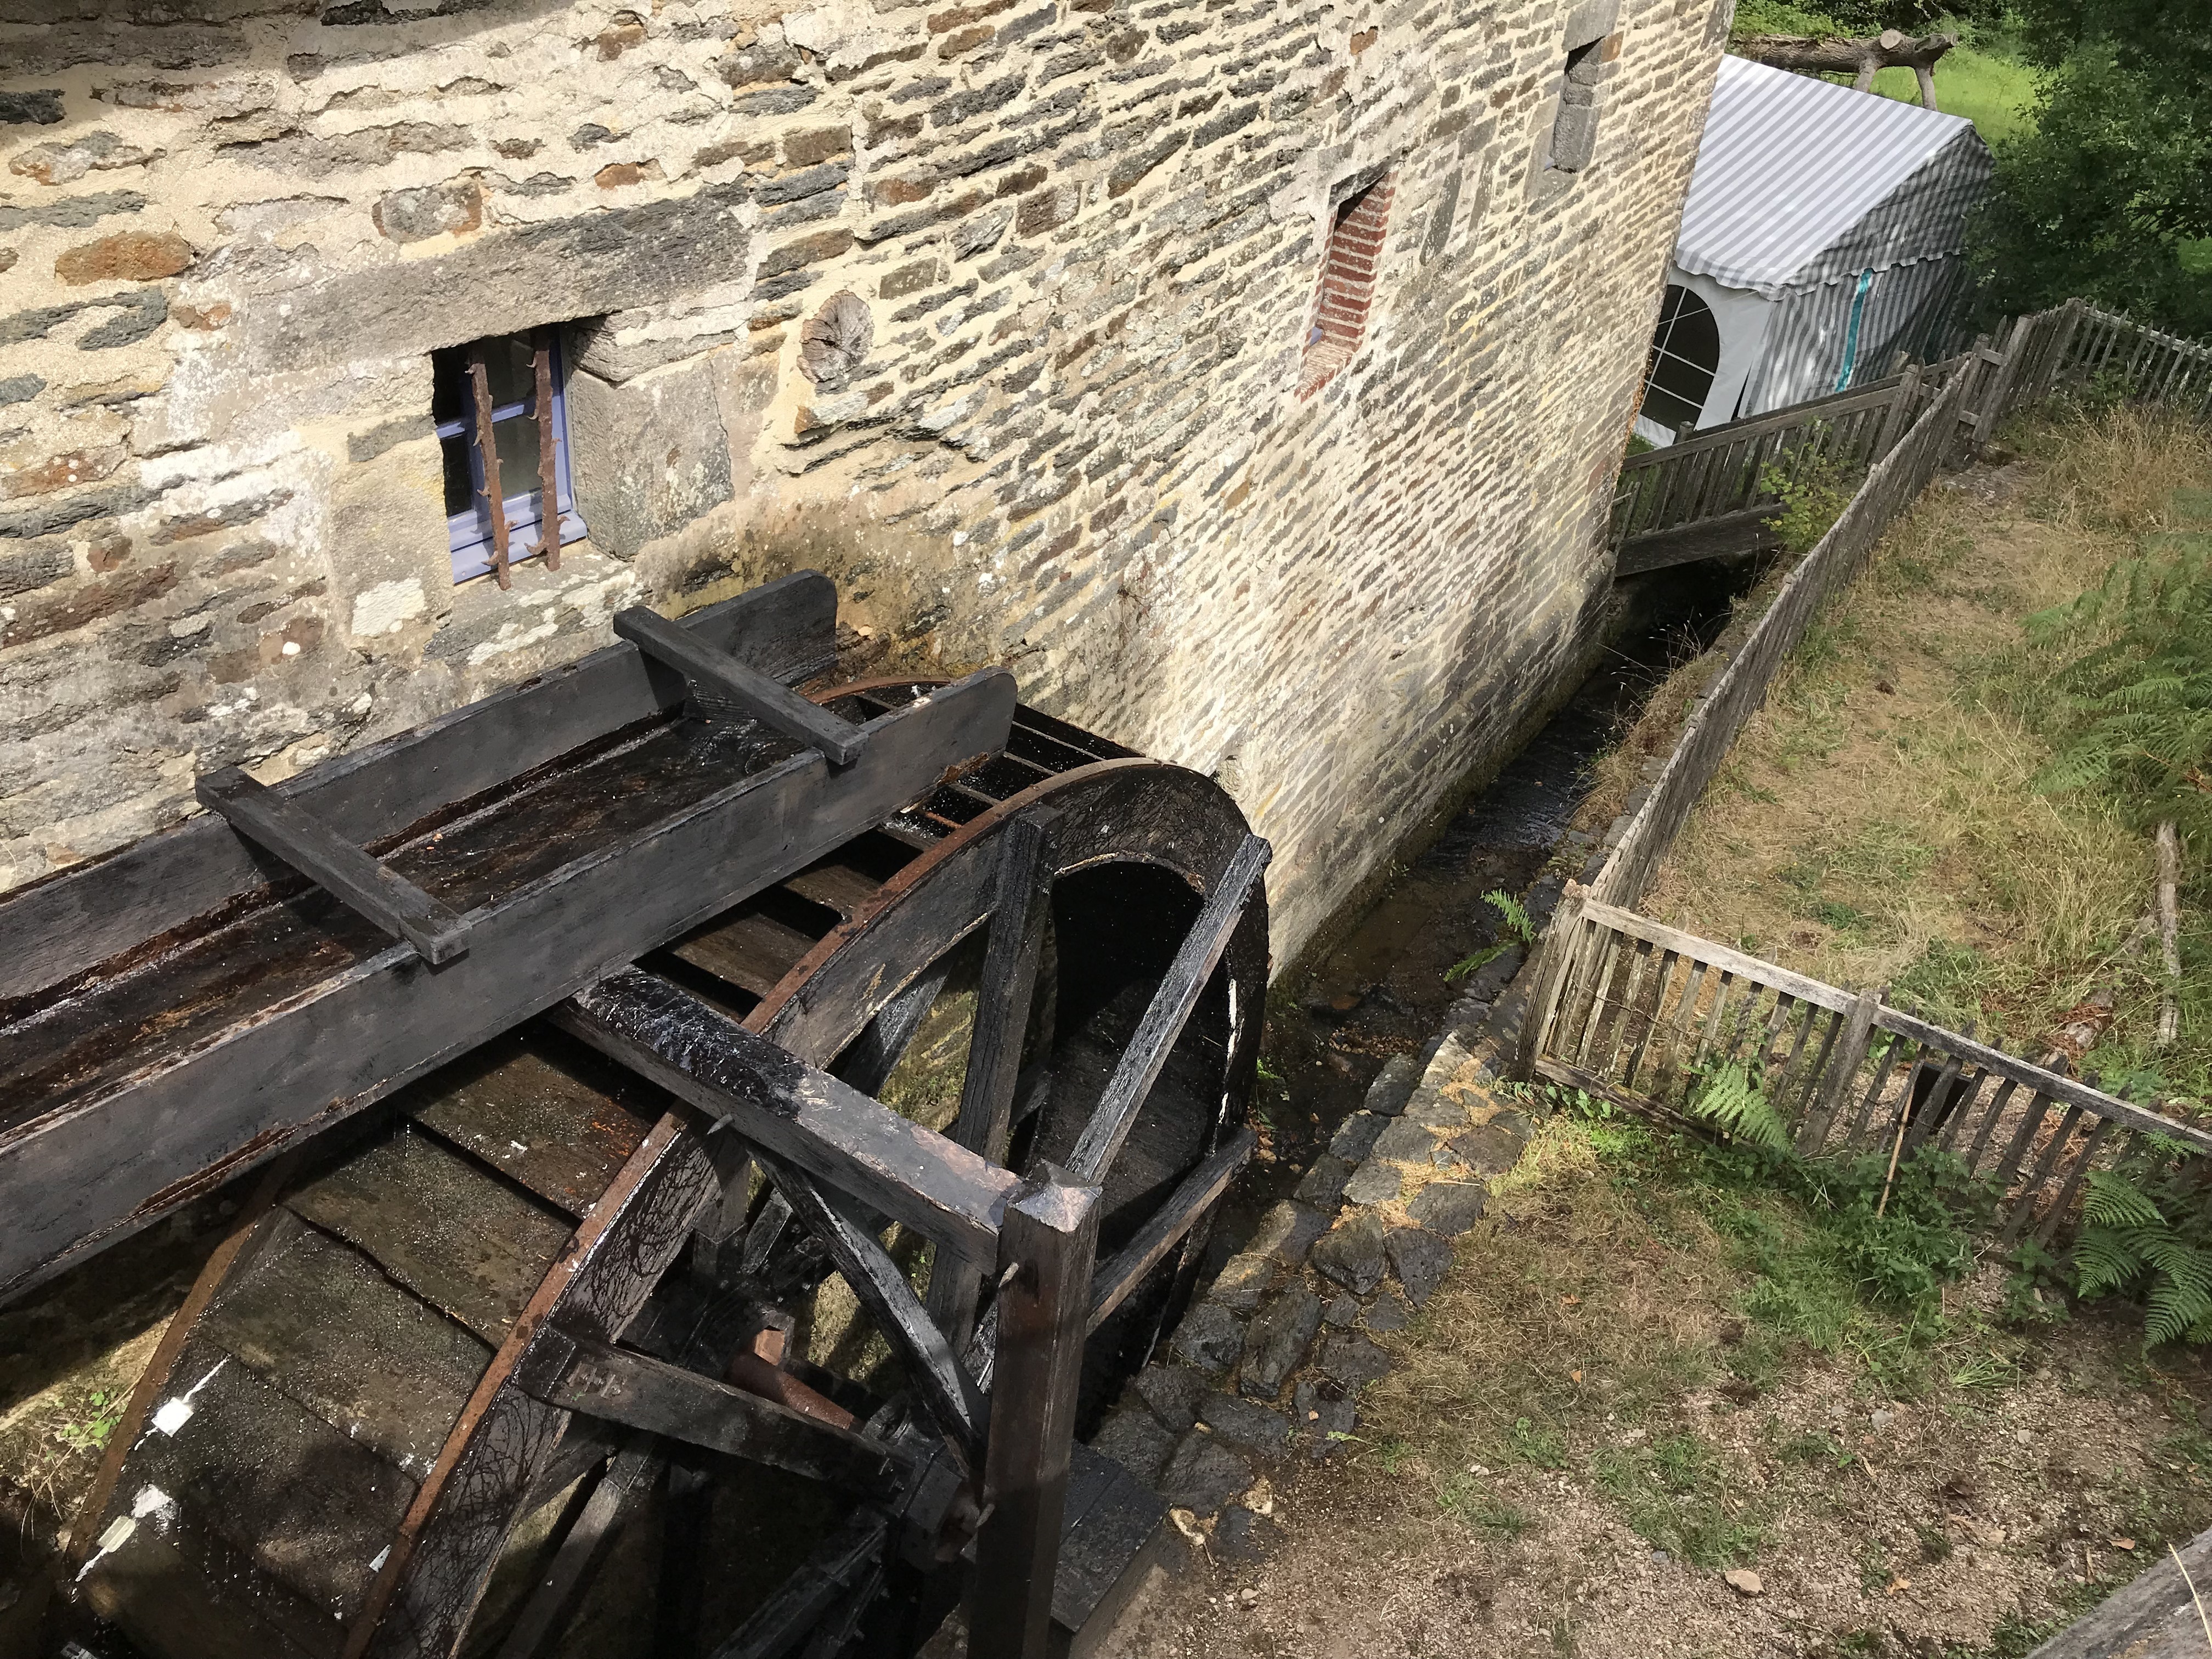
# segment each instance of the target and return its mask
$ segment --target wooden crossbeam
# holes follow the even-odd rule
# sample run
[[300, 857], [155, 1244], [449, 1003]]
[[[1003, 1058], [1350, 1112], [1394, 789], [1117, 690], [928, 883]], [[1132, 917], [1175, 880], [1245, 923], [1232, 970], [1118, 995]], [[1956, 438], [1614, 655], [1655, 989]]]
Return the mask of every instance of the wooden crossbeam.
[[231, 766], [198, 780], [195, 794], [201, 803], [224, 817], [240, 834], [273, 853], [386, 933], [410, 942], [429, 963], [439, 966], [465, 952], [469, 923], [411, 883], [238, 768]]
[[685, 628], [645, 606], [631, 606], [617, 612], [611, 621], [614, 632], [659, 661], [672, 667], [776, 731], [819, 750], [836, 766], [848, 766], [859, 757], [864, 739], [862, 729], [822, 708], [727, 653], [717, 649]]
[[549, 1327], [536, 1338], [516, 1377], [526, 1393], [548, 1405], [623, 1425], [701, 1448], [837, 1484], [874, 1489], [904, 1455], [889, 1443], [821, 1422], [764, 1398], [646, 1355]]
[[1019, 1177], [917, 1124], [729, 1018], [682, 988], [647, 973], [628, 969], [609, 976], [564, 1003], [551, 1017], [565, 1029], [722, 1122], [764, 1154], [812, 1176], [960, 1255], [988, 1261], [995, 1260], [1004, 1207], [1022, 1185]]

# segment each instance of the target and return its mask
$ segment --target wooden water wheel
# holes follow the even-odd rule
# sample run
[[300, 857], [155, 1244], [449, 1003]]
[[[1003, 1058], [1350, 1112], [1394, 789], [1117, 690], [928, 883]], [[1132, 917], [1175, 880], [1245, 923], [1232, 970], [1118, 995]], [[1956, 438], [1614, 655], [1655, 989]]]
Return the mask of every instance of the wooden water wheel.
[[[580, 1605], [613, 1595], [658, 1654], [752, 1659], [910, 1652], [966, 1591], [976, 1653], [1038, 1652], [1046, 1609], [1079, 1627], [1158, 1522], [1160, 1506], [1105, 1461], [1067, 1450], [1067, 1432], [1143, 1360], [1180, 1298], [1206, 1217], [1252, 1144], [1241, 1125], [1266, 977], [1265, 848], [1212, 783], [1022, 708], [999, 744], [909, 806], [286, 1153], [209, 1264], [141, 1382], [73, 1537], [83, 1595], [155, 1659], [556, 1653]], [[662, 764], [757, 768], [732, 752], [716, 670], [645, 641], [690, 678]], [[902, 680], [838, 688], [817, 699], [849, 732], [916, 714], [945, 688]], [[593, 1579], [651, 1510], [661, 1540], [649, 1584]], [[919, 1125], [872, 1098], [905, 1081], [919, 1099]], [[922, 1032], [937, 1066], [905, 1060]]]

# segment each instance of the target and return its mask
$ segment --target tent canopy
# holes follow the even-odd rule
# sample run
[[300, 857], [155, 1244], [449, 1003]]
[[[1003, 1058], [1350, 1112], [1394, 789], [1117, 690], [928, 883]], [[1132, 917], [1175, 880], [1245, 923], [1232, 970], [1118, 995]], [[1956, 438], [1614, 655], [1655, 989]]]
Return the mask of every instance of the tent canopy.
[[1733, 57], [1723, 57], [1685, 210], [1674, 261], [1680, 269], [1776, 299], [1784, 291], [1961, 252], [1964, 213], [1980, 195], [1993, 167], [1987, 149], [1969, 120]]

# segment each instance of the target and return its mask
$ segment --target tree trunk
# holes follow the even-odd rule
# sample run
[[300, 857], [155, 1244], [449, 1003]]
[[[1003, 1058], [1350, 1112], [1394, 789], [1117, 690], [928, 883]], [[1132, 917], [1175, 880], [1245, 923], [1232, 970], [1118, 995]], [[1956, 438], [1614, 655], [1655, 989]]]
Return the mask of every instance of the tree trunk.
[[1915, 72], [1923, 107], [1937, 110], [1933, 71], [1936, 62], [1959, 42], [1956, 33], [1939, 33], [1920, 37], [1907, 36], [1896, 30], [1886, 30], [1877, 36], [1860, 39], [1815, 38], [1765, 34], [1749, 37], [1734, 48], [1738, 55], [1778, 68], [1799, 71], [1851, 73], [1856, 90], [1870, 91], [1876, 71], [1884, 67], [1911, 67]]

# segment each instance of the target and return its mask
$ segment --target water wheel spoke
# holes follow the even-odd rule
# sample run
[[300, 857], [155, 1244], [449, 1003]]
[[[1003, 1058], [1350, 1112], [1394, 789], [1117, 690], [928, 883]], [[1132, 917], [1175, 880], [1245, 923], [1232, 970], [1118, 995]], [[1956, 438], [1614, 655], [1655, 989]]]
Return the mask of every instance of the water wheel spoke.
[[930, 1318], [904, 1273], [848, 1199], [824, 1189], [791, 1166], [768, 1164], [797, 1218], [822, 1244], [854, 1293], [901, 1359], [908, 1379], [935, 1424], [974, 1468], [981, 1467], [985, 1412], [982, 1395], [938, 1325]]
[[860, 1583], [872, 1580], [878, 1571], [890, 1531], [889, 1516], [873, 1506], [864, 1506], [848, 1517], [816, 1550], [807, 1561], [732, 1635], [713, 1650], [709, 1659], [781, 1659]]
[[1247, 834], [1227, 863], [1194, 924], [1177, 951], [1067, 1161], [1070, 1176], [1084, 1182], [1102, 1182], [1140, 1113], [1165, 1061], [1240, 922], [1246, 905], [1273, 851], [1265, 839]]
[[943, 988], [952, 965], [949, 958], [941, 957], [882, 1007], [834, 1068], [834, 1074], [866, 1095], [879, 1094]]
[[[1023, 1051], [1050, 908], [1050, 880], [1047, 846], [1048, 811], [1017, 818], [1005, 832], [1006, 848], [1000, 867], [997, 900], [989, 928], [953, 1139], [994, 1163], [1006, 1163], [1012, 1132]], [[974, 1262], [940, 1254], [930, 1276], [927, 1311], [957, 1346], [968, 1331], [981, 1284], [981, 1270]]]
[[641, 1510], [659, 1478], [663, 1460], [653, 1443], [641, 1437], [607, 1463], [499, 1650], [495, 1659], [545, 1659], [563, 1632], [574, 1607], [613, 1540]]

